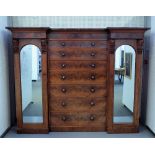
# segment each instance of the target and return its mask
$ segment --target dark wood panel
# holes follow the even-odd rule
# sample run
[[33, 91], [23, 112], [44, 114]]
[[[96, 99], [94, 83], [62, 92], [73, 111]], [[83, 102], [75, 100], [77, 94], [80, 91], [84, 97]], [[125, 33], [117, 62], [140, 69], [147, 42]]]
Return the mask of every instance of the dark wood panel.
[[68, 113], [52, 112], [51, 112], [50, 116], [51, 114], [50, 120], [51, 126], [78, 126], [89, 127], [87, 128], [94, 126], [94, 127], [96, 126], [100, 126], [101, 124], [105, 125], [106, 118], [105, 113], [106, 112], [100, 112], [94, 113], [96, 112], [92, 113], [84, 112]]
[[61, 112], [65, 112], [67, 113], [71, 111], [73, 112], [84, 111], [90, 112], [89, 113], [94, 111], [98, 112], [105, 111], [106, 101], [107, 103], [106, 97], [102, 97], [104, 98], [50, 98], [49, 101], [49, 109], [51, 112], [54, 111]]
[[40, 33], [36, 32], [32, 32], [30, 33], [24, 32], [17, 32], [19, 33], [14, 33], [13, 36], [15, 38], [46, 38], [46, 32], [38, 32]]
[[107, 62], [105, 61], [97, 61], [93, 60], [87, 61], [78, 61], [72, 60], [74, 61], [68, 61], [64, 60], [56, 61], [52, 60], [54, 61], [49, 61], [48, 64], [48, 71], [55, 70], [70, 71], [76, 70], [77, 72], [81, 71], [86, 72], [87, 70], [87, 72], [91, 71], [95, 71], [97, 70], [99, 72], [106, 72], [107, 70]]
[[100, 131], [101, 132], [106, 131], [106, 127], [105, 123], [103, 124], [104, 123], [100, 123], [100, 125], [96, 126], [98, 125], [93, 126], [89, 126], [85, 127], [86, 126], [79, 127], [81, 126], [52, 126], [50, 125], [49, 127], [50, 131], [63, 132], [69, 132], [67, 131], [75, 132], [73, 131], [78, 132], [95, 132]]
[[51, 32], [51, 33], [48, 34], [48, 39], [61, 39], [59, 40], [66, 39], [77, 39], [75, 40], [80, 39], [88, 39], [86, 40], [92, 39], [96, 39], [94, 40], [100, 39], [107, 40], [107, 32], [103, 30], [98, 31], [97, 29], [97, 31], [91, 30], [83, 30], [85, 31], [81, 30], [83, 31], [79, 30], [81, 31], [77, 30], [76, 32], [75, 28], [72, 32], [71, 29], [68, 31], [64, 30], [60, 31], [61, 30], [56, 31], [56, 30]]
[[107, 77], [106, 79], [106, 75], [107, 73], [105, 72], [101, 72], [100, 70], [90, 71], [92, 72], [84, 71], [86, 72], [81, 72], [77, 70], [71, 71], [63, 71], [53, 70], [48, 73], [48, 79], [50, 84], [91, 84], [93, 83], [98, 84], [102, 84], [106, 83]]
[[93, 84], [87, 85], [64, 85], [66, 84], [58, 85], [54, 85], [54, 84], [49, 86], [49, 93], [50, 97], [60, 97], [58, 98], [63, 97], [88, 97], [86, 98], [95, 97], [103, 97], [107, 96], [107, 94], [106, 83], [102, 85]]
[[63, 50], [65, 49], [56, 48], [58, 49], [51, 48], [50, 50], [49, 48], [48, 59], [49, 60], [100, 60], [107, 61], [107, 49], [102, 49], [96, 48], [98, 49], [93, 49], [89, 48], [89, 49], [84, 48], [74, 49], [70, 48]]
[[48, 42], [48, 46], [49, 46], [53, 48], [57, 47], [65, 49], [67, 47], [78, 47], [85, 48], [89, 47], [94, 48], [98, 47], [99, 48], [107, 48], [107, 41], [98, 41], [94, 40], [90, 41], [86, 41], [82, 40], [84, 41], [79, 40], [73, 41], [72, 40], [70, 41], [60, 40], [62, 41], [50, 41]]

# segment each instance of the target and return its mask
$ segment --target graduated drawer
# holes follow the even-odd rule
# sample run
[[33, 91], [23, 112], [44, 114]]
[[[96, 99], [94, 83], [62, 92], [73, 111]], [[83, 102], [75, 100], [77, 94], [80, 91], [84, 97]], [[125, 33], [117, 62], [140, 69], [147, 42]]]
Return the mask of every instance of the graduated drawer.
[[49, 61], [52, 60], [98, 60], [107, 61], [107, 49], [103, 48], [94, 48], [96, 49], [90, 48], [84, 48], [78, 47], [80, 48], [63, 48], [65, 49], [55, 48], [49, 49], [48, 55], [48, 59]]
[[107, 72], [106, 72], [102, 70], [87, 71], [83, 72], [85, 71], [80, 71], [77, 69], [73, 70], [75, 71], [71, 70], [73, 71], [69, 71], [53, 70], [48, 72], [48, 77], [50, 85], [51, 84], [89, 84], [93, 83], [98, 84], [102, 84], [106, 83], [107, 79]]
[[96, 126], [105, 125], [106, 119], [105, 112], [90, 112], [92, 113], [85, 112], [81, 112], [71, 113], [73, 112], [68, 113], [54, 112], [50, 112], [50, 125], [55, 127], [58, 126], [74, 126], [85, 127], [89, 127], [89, 128], [93, 126]]
[[104, 112], [106, 107], [106, 97], [102, 97], [104, 98], [49, 98], [49, 109], [52, 113], [52, 111], [63, 112], [68, 112], [72, 111], [77, 112], [83, 111], [90, 112], [100, 111]]
[[49, 85], [49, 92], [50, 98], [55, 97], [61, 98], [62, 97], [85, 97], [89, 98], [94, 97], [103, 97], [107, 96], [107, 92], [106, 83], [101, 85], [94, 84], [86, 85], [88, 84], [71, 85], [63, 84], [59, 85], [53, 84], [54, 85]]
[[97, 41], [99, 40], [90, 40], [92, 41], [88, 40], [52, 40], [54, 41], [49, 41], [48, 44], [49, 47], [52, 48], [60, 48], [75, 47], [73, 48], [77, 47], [81, 47], [83, 48], [87, 47], [96, 48], [96, 47], [103, 48], [107, 48], [107, 41], [105, 40]]
[[54, 61], [49, 61], [48, 66], [48, 71], [53, 70], [71, 71], [73, 70], [82, 71], [93, 71], [97, 70], [102, 72], [106, 72], [107, 70], [107, 62], [105, 61], [94, 61], [96, 60], [88, 61], [67, 61], [63, 60], [57, 61], [52, 60]]

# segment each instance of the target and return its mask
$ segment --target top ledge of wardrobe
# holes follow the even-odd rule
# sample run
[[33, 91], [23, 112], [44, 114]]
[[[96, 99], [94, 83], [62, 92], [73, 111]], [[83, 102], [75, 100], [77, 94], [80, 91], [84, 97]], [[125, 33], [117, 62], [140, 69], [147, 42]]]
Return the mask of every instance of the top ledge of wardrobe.
[[42, 27], [7, 27], [5, 28], [11, 31], [110, 31], [108, 32], [117, 31], [146, 31], [150, 29], [151, 28], [137, 27], [115, 27], [99, 28], [58, 28]]

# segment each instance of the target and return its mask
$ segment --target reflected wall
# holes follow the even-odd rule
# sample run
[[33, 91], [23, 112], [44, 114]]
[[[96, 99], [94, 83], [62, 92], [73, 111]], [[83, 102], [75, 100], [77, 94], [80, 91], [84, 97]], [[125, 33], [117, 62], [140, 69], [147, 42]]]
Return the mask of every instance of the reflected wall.
[[39, 48], [34, 45], [26, 45], [21, 49], [20, 56], [20, 60], [21, 78], [21, 82], [22, 102], [22, 106], [23, 122], [26, 123], [42, 123], [43, 121], [42, 99], [42, 77], [41, 58], [41, 53], [39, 49]]

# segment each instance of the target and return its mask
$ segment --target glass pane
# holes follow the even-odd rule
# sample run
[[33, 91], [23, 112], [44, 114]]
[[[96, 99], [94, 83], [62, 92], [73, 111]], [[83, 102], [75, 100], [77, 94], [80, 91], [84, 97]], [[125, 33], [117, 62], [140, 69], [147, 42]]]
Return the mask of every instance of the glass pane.
[[33, 45], [27, 45], [22, 48], [20, 55], [21, 76], [21, 82], [22, 102], [22, 106], [23, 122], [26, 123], [42, 123], [43, 121], [42, 102], [42, 69], [41, 64], [42, 66], [41, 59], [41, 53], [38, 47], [37, 47]]
[[133, 121], [134, 102], [134, 94], [135, 76], [135, 52], [133, 48], [131, 46], [127, 45], [123, 45], [118, 48], [117, 49], [115, 53], [115, 57], [114, 84], [114, 113], [113, 122], [116, 123], [132, 123]]

